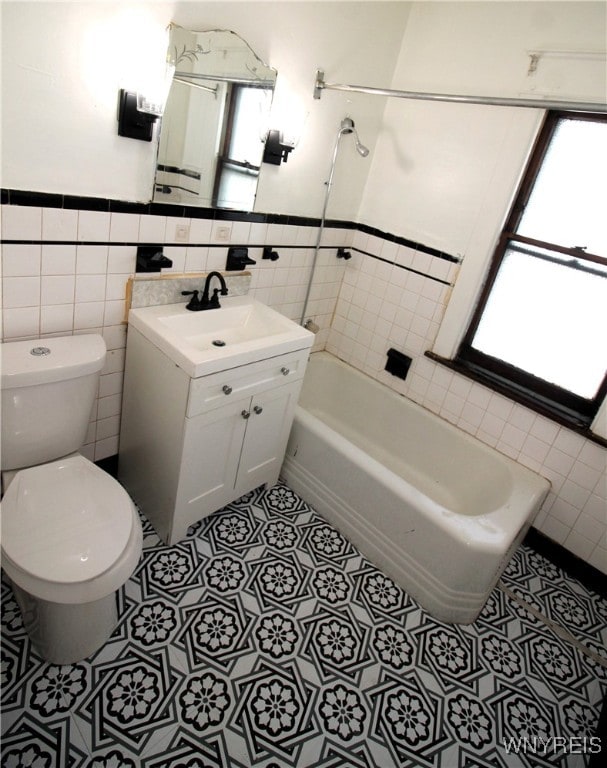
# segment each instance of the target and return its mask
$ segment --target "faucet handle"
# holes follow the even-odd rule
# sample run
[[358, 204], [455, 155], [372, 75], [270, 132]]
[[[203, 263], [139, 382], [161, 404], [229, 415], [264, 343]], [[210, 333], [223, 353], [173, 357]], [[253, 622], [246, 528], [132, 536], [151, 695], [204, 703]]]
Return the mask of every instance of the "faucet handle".
[[201, 309], [201, 303], [198, 297], [199, 292], [200, 291], [196, 290], [191, 291], [182, 291], [180, 295], [187, 296], [192, 296], [189, 302], [186, 306], [186, 310], [187, 309], [195, 311]]

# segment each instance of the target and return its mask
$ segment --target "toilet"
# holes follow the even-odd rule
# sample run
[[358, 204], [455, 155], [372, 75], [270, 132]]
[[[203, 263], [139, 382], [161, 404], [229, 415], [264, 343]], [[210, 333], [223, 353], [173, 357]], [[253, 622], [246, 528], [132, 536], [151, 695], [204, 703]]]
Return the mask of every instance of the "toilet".
[[105, 342], [99, 334], [89, 334], [3, 343], [0, 347], [1, 409], [2, 420], [0, 457], [2, 473], [1, 540], [2, 567], [11, 582], [27, 631], [37, 652], [46, 660], [58, 664], [70, 664], [90, 656], [106, 642], [118, 622], [116, 592], [130, 578], [142, 553], [142, 530], [137, 510], [126, 492], [117, 481], [78, 452], [84, 442], [106, 352]]

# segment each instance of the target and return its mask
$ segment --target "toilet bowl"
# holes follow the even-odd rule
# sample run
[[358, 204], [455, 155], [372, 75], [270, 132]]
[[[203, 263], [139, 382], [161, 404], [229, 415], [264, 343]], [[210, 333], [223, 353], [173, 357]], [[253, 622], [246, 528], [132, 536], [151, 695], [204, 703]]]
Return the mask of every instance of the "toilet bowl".
[[108, 640], [117, 623], [117, 592], [133, 573], [142, 552], [142, 530], [138, 512], [124, 488], [113, 478], [77, 452], [84, 441], [107, 351], [102, 337], [95, 334], [5, 343], [1, 345], [2, 444], [0, 453], [4, 494], [1, 511], [1, 545], [2, 567], [10, 581], [34, 647], [46, 661], [68, 665], [92, 655]]
[[107, 640], [117, 623], [116, 591], [127, 581], [141, 556], [142, 532], [138, 513], [127, 493], [113, 478], [79, 454], [65, 459], [18, 471], [11, 480], [2, 502], [2, 565], [11, 582], [30, 638], [43, 658], [58, 664], [69, 664], [89, 656]]

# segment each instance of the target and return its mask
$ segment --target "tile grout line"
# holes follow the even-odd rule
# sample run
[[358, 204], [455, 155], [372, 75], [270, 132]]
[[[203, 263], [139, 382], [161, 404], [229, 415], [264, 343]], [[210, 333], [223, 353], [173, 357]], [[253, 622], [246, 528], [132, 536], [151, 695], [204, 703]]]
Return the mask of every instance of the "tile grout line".
[[511, 599], [522, 607], [551, 630], [559, 637], [575, 647], [579, 652], [588, 657], [603, 668], [607, 669], [607, 660], [586, 646], [571, 633], [559, 624], [550, 619], [544, 614], [518, 595], [517, 595], [500, 580], [497, 586]]

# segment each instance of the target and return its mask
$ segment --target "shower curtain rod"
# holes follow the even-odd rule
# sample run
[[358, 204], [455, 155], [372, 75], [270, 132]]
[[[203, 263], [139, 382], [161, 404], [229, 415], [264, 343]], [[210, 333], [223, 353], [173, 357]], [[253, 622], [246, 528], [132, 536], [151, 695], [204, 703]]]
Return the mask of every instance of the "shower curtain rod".
[[498, 106], [519, 107], [603, 113], [607, 112], [607, 103], [558, 101], [543, 99], [524, 99], [481, 96], [455, 95], [376, 88], [364, 86], [327, 83], [324, 79], [324, 74], [323, 70], [317, 70], [314, 91], [314, 99], [320, 99], [322, 90], [334, 90], [410, 99], [432, 101], [476, 104]]
[[174, 82], [178, 82], [203, 91], [213, 93], [216, 97], [217, 95], [218, 86], [212, 87], [200, 84], [185, 78], [181, 77], [174, 76], [173, 79]]
[[211, 81], [225, 82], [246, 85], [251, 87], [270, 88], [275, 86], [275, 80], [248, 78], [244, 77], [240, 78], [235, 76], [203, 74], [191, 72], [176, 70], [174, 76], [187, 79]]

